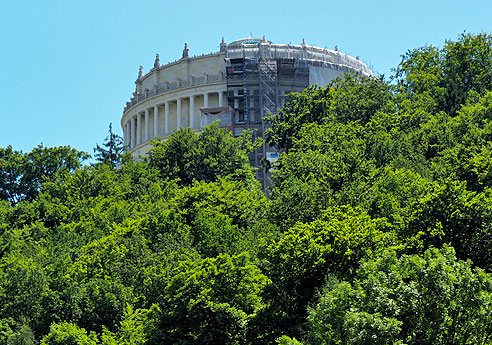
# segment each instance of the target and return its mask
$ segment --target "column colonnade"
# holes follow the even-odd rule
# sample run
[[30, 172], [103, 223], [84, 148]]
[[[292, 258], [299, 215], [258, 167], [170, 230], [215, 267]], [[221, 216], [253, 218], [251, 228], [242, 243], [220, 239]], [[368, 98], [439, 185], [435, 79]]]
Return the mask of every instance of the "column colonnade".
[[[216, 94], [217, 103], [219, 107], [224, 106], [224, 92], [211, 92], [197, 93], [190, 96], [182, 96], [162, 102], [163, 103], [154, 104], [138, 112], [129, 118], [124, 124], [124, 143], [127, 149], [132, 149], [159, 136], [165, 136], [171, 134], [173, 130], [182, 127], [190, 127], [193, 129], [200, 129], [200, 121], [197, 119], [195, 106], [199, 99], [203, 100], [202, 105], [205, 109], [209, 107], [209, 95]], [[188, 111], [183, 115], [183, 106], [188, 105]]]

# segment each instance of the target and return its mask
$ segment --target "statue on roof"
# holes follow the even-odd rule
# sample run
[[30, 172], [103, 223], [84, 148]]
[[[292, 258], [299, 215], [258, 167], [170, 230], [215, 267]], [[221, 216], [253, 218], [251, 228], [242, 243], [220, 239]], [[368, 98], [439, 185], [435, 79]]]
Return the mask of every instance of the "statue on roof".
[[138, 79], [141, 79], [143, 76], [143, 66], [140, 66], [139, 68]]
[[224, 37], [222, 37], [222, 40], [220, 44], [220, 52], [226, 52], [227, 48], [227, 45], [224, 39]]
[[189, 51], [187, 43], [185, 43], [182, 56], [183, 60], [185, 58], [189, 58]]
[[157, 52], [156, 57], [154, 63], [154, 68], [156, 68], [160, 67], [160, 58], [158, 53]]

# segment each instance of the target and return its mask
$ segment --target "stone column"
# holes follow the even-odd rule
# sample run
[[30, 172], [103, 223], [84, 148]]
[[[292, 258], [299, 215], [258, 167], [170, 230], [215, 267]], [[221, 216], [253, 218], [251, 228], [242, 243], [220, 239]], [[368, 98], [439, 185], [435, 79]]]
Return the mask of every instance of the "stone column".
[[128, 137], [127, 124], [128, 123], [124, 123], [123, 128], [123, 145], [126, 149]]
[[169, 102], [166, 102], [165, 105], [165, 132], [166, 134], [170, 132], [169, 109]]
[[126, 151], [129, 147], [130, 141], [130, 121], [127, 121], [125, 124], [125, 134], [124, 147]]
[[204, 93], [204, 108], [208, 108], [208, 93]]
[[181, 98], [178, 98], [177, 101], [177, 108], [176, 106], [177, 112], [177, 128], [178, 130], [181, 126]]
[[149, 132], [150, 132], [149, 119], [149, 109], [145, 109], [145, 142], [149, 141], [150, 137]]
[[189, 115], [190, 119], [189, 121], [189, 125], [191, 128], [192, 130], [195, 126], [194, 111], [194, 96], [190, 96], [189, 101]]
[[140, 145], [141, 143], [141, 114], [139, 113], [137, 113], [137, 124], [136, 128], [137, 134], [137, 143], [135, 144]]
[[223, 92], [221, 91], [218, 92], [218, 97], [219, 107], [222, 107], [223, 105]]
[[158, 132], [159, 116], [159, 109], [158, 105], [155, 105], [154, 108], [154, 137], [156, 137], [160, 134]]
[[136, 125], [135, 127], [136, 121], [135, 117], [132, 117], [130, 121], [131, 121], [130, 130], [130, 148], [134, 148], [136, 144], [135, 137]]
[[133, 134], [132, 135], [131, 124], [131, 118], [128, 122], [127, 120], [127, 131], [128, 135], [127, 142], [127, 147], [125, 147], [129, 150], [131, 147], [131, 141]]

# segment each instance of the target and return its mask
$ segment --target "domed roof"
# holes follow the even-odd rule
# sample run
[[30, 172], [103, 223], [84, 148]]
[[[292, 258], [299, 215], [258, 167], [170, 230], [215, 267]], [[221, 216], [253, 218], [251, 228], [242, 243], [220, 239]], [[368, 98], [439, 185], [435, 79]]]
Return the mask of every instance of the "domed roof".
[[[236, 40], [228, 44], [228, 46], [236, 46], [246, 44], [257, 44], [262, 42], [262, 39], [250, 36], [248, 37]], [[267, 41], [270, 43], [272, 42]]]

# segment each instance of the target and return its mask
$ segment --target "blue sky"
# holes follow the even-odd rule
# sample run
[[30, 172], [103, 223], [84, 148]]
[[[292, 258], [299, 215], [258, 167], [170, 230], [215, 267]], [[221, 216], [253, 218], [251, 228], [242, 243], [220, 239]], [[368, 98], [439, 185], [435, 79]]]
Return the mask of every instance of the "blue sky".
[[304, 37], [308, 44], [331, 48], [337, 45], [341, 51], [361, 58], [377, 72], [389, 76], [405, 51], [427, 44], [442, 46], [447, 38], [454, 40], [464, 31], [472, 33], [492, 32], [492, 1], [420, 1], [375, 0], [371, 1], [260, 1], [254, 0], [242, 1], [107, 1], [103, 0], [65, 1], [5, 1], [0, 2], [0, 27], [2, 34], [0, 61], [0, 147], [11, 145], [16, 149], [26, 151], [41, 143], [47, 146], [67, 145], [91, 153], [94, 146], [104, 141], [110, 122], [117, 133], [121, 134], [120, 121], [124, 104], [132, 94], [139, 65], [143, 65], [145, 73], [152, 67], [155, 55], [159, 52], [162, 64], [179, 58], [185, 42], [189, 45], [191, 55], [217, 51], [222, 35], [229, 42], [252, 34], [259, 37], [265, 36], [273, 42], [299, 44]]

